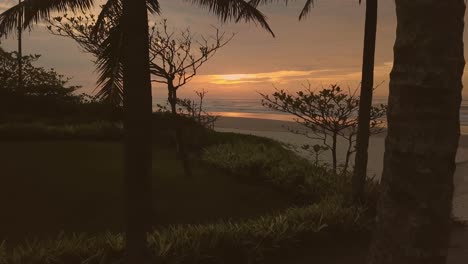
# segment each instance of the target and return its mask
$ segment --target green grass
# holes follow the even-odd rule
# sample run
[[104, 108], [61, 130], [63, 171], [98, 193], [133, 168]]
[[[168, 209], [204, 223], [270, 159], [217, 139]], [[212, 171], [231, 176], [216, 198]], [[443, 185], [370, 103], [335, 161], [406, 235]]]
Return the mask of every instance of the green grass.
[[[288, 209], [281, 213], [273, 214], [249, 220], [235, 221], [219, 221], [213, 224], [193, 225], [180, 225], [156, 230], [148, 235], [148, 244], [153, 260], [159, 259], [161, 263], [171, 263], [175, 264], [190, 263], [262, 263], [266, 259], [277, 253], [295, 249], [304, 241], [304, 237], [315, 240], [316, 244], [310, 247], [309, 251], [320, 252], [324, 245], [342, 245], [340, 241], [330, 241], [330, 236], [340, 234], [334, 238], [351, 238], [353, 234], [367, 234], [370, 226], [362, 216], [362, 208], [343, 207], [343, 201], [338, 197], [326, 199], [319, 203], [305, 207]], [[0, 263], [11, 264], [17, 264], [26, 263], [30, 264], [95, 263], [115, 263], [122, 259], [123, 253], [123, 237], [119, 234], [109, 233], [97, 236], [78, 235], [70, 236], [61, 235], [51, 240], [29, 241], [8, 251], [0, 246]]]
[[107, 121], [102, 121], [98, 122], [66, 124], [62, 123], [57, 124], [44, 122], [21, 123], [4, 123], [0, 124], [0, 138], [3, 140], [92, 140], [117, 141], [122, 138], [123, 132], [121, 124]]
[[[122, 210], [123, 204], [122, 145], [118, 143], [106, 142], [72, 141], [20, 141], [10, 142], [0, 141], [0, 159], [2, 163], [0, 183], [0, 205], [2, 217], [0, 228], [0, 240], [18, 241], [26, 237], [40, 237], [53, 235], [61, 231], [93, 233], [107, 231], [121, 231], [123, 223]], [[153, 221], [156, 225], [202, 223], [211, 222], [221, 219], [237, 219], [254, 217], [291, 206], [291, 199], [266, 186], [239, 183], [225, 172], [194, 160], [193, 165], [194, 175], [191, 179], [186, 178], [172, 148], [155, 148], [153, 165], [154, 201]]]
[[[185, 141], [192, 156], [193, 178], [186, 177], [175, 154], [171, 131], [162, 126], [154, 130], [153, 161], [153, 208], [151, 221], [156, 229], [147, 238], [154, 258], [167, 263], [286, 263], [292, 258], [284, 253], [312, 248], [316, 254], [334, 255], [324, 248], [335, 248], [337, 238], [342, 242], [340, 250], [350, 244], [343, 239], [356, 235], [366, 237], [373, 222], [373, 212], [365, 207], [360, 208], [350, 207], [343, 186], [347, 178], [331, 175], [326, 168], [313, 166], [273, 140], [258, 137], [194, 129], [185, 135]], [[30, 132], [24, 127], [6, 127], [11, 140], [0, 141], [0, 158], [3, 164], [0, 180], [0, 206], [3, 216], [0, 228], [0, 264], [34, 264], [113, 263], [122, 259], [123, 239], [119, 233], [123, 230], [123, 147], [117, 137], [111, 141], [105, 125], [85, 124], [73, 128], [44, 126], [33, 124]], [[20, 141], [9, 132], [18, 129], [30, 141]], [[321, 263], [335, 263], [330, 259]], [[303, 199], [298, 202], [298, 193]], [[41, 141], [36, 138], [49, 139]]]

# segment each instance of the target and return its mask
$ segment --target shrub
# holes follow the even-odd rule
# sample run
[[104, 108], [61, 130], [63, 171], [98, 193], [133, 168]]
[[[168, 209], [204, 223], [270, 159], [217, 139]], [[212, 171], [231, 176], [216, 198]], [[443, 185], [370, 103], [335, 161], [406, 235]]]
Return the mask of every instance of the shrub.
[[80, 124], [66, 125], [51, 125], [39, 122], [33, 123], [9, 123], [0, 125], [0, 140], [29, 140], [46, 139], [61, 140], [65, 139], [88, 140], [116, 140], [121, 138], [123, 133], [121, 125], [117, 123], [107, 122], [101, 121], [103, 122], [97, 122]]
[[[163, 263], [259, 263], [265, 255], [277, 250], [284, 250], [294, 246], [305, 238], [319, 238], [328, 233], [339, 234], [343, 236], [357, 232], [362, 234], [368, 232], [372, 226], [370, 219], [364, 217], [365, 209], [357, 207], [345, 207], [341, 197], [335, 196], [326, 199], [319, 203], [305, 207], [289, 209], [282, 213], [239, 222], [221, 222], [205, 225], [188, 225], [174, 226], [160, 230], [156, 230], [148, 235], [148, 243], [154, 259], [158, 259]], [[42, 264], [115, 263], [122, 259], [124, 243], [122, 235], [108, 233], [103, 235], [92, 237], [81, 235], [66, 236], [62, 234], [56, 239], [41, 241], [37, 240], [24, 243], [8, 252], [0, 247], [0, 264]]]
[[322, 166], [314, 165], [304, 158], [300, 157], [293, 152], [284, 148], [278, 143], [271, 144], [255, 143], [246, 142], [242, 140], [238, 140], [237, 142], [210, 146], [205, 149], [203, 156], [204, 161], [212, 165], [225, 170], [240, 178], [252, 181], [265, 181], [280, 189], [297, 195], [302, 199], [307, 199], [307, 202], [316, 201], [325, 196], [334, 193], [340, 193], [344, 179], [330, 172], [326, 167]]

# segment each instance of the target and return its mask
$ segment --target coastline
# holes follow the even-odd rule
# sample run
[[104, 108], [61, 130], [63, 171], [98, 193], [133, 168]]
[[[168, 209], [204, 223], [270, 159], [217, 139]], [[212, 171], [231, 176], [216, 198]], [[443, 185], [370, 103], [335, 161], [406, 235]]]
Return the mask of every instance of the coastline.
[[[221, 116], [215, 125], [215, 130], [222, 132], [230, 132], [260, 136], [274, 139], [296, 149], [300, 155], [311, 158], [310, 154], [300, 151], [300, 146], [306, 144], [316, 144], [321, 142], [314, 141], [303, 136], [294, 134], [288, 131], [286, 127], [299, 127], [294, 122], [255, 118], [235, 117], [229, 117]], [[456, 217], [463, 220], [468, 221], [468, 134], [462, 134], [460, 137], [459, 146], [456, 159], [457, 166], [454, 178], [455, 191], [453, 205], [453, 212]], [[381, 176], [383, 168], [383, 161], [385, 146], [385, 132], [380, 134], [371, 136], [369, 146], [368, 175], [378, 180]], [[344, 142], [338, 142], [338, 152], [343, 153], [345, 147]], [[330, 163], [329, 155], [321, 155], [322, 162]]]

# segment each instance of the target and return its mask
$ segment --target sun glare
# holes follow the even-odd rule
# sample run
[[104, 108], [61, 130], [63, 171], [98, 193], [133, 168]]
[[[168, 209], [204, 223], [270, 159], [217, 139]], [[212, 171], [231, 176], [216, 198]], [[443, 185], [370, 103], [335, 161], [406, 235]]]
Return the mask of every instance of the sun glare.
[[228, 81], [237, 81], [248, 77], [248, 74], [230, 74], [226, 75], [223, 75], [221, 76], [223, 80]]

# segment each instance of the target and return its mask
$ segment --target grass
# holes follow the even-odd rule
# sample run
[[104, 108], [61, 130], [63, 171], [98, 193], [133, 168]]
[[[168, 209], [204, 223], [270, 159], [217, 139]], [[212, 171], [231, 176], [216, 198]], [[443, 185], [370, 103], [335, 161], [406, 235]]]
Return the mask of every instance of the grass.
[[45, 122], [23, 123], [8, 123], [0, 124], [0, 138], [4, 140], [98, 140], [115, 141], [120, 139], [123, 134], [122, 129], [120, 124], [107, 121], [99, 121], [101, 122], [65, 124], [49, 124]]
[[[0, 227], [0, 237], [13, 241], [25, 238], [55, 234], [61, 231], [72, 232], [87, 232], [118, 231], [122, 230], [123, 179], [122, 170], [122, 144], [109, 142], [69, 141], [24, 141], [8, 142], [2, 141], [0, 145], [0, 159], [3, 165], [0, 181], [0, 207], [3, 215]], [[254, 217], [291, 206], [290, 199], [269, 187], [240, 183], [223, 171], [198, 162], [193, 162], [194, 172], [193, 178], [187, 180], [173, 150], [154, 147], [154, 154], [154, 214], [154, 222], [159, 225], [174, 224], [204, 223], [222, 219], [236, 219]]]
[[[153, 149], [153, 198], [155, 202], [151, 219], [156, 229], [147, 238], [154, 257], [166, 263], [284, 263], [284, 252], [301, 249], [306, 245], [319, 254], [326, 245], [336, 245], [331, 239], [366, 235], [372, 225], [372, 214], [365, 208], [349, 207], [342, 189], [343, 181], [339, 181], [324, 168], [317, 168], [285, 149], [278, 142], [260, 137], [192, 130], [184, 138], [192, 153], [193, 178], [186, 177], [175, 154], [170, 129], [155, 129]], [[4, 164], [0, 181], [0, 207], [4, 216], [0, 228], [0, 242], [4, 239], [8, 242], [0, 245], [0, 264], [12, 264], [112, 263], [122, 258], [123, 240], [119, 232], [123, 231], [123, 159], [122, 146], [118, 138], [110, 140], [103, 124], [80, 125], [72, 129], [61, 127], [50, 129], [50, 125], [45, 126], [34, 124], [31, 131], [22, 131], [29, 141], [20, 141], [13, 137], [8, 141], [0, 141], [0, 158]], [[9, 126], [5, 131], [26, 130]], [[297, 194], [304, 198], [298, 203]], [[50, 140], [32, 140], [43, 137]], [[49, 131], [41, 136], [42, 131]]]
[[[154, 260], [159, 260], [163, 263], [237, 263], [261, 263], [278, 249], [289, 250], [296, 248], [301, 240], [306, 236], [324, 242], [324, 233], [335, 234], [340, 233], [341, 238], [357, 232], [367, 232], [369, 227], [362, 217], [362, 208], [344, 207], [340, 198], [336, 197], [307, 207], [288, 209], [282, 213], [274, 214], [254, 219], [234, 222], [230, 221], [221, 221], [213, 224], [193, 225], [182, 225], [156, 230], [148, 235], [148, 244]], [[61, 235], [53, 240], [41, 241], [31, 241], [16, 247], [8, 253], [0, 251], [0, 263], [17, 264], [23, 263], [34, 264], [51, 263], [114, 263], [123, 257], [123, 240], [121, 235], [108, 233], [100, 236], [86, 236], [82, 235], [68, 236]], [[318, 245], [310, 248], [317, 251]]]

